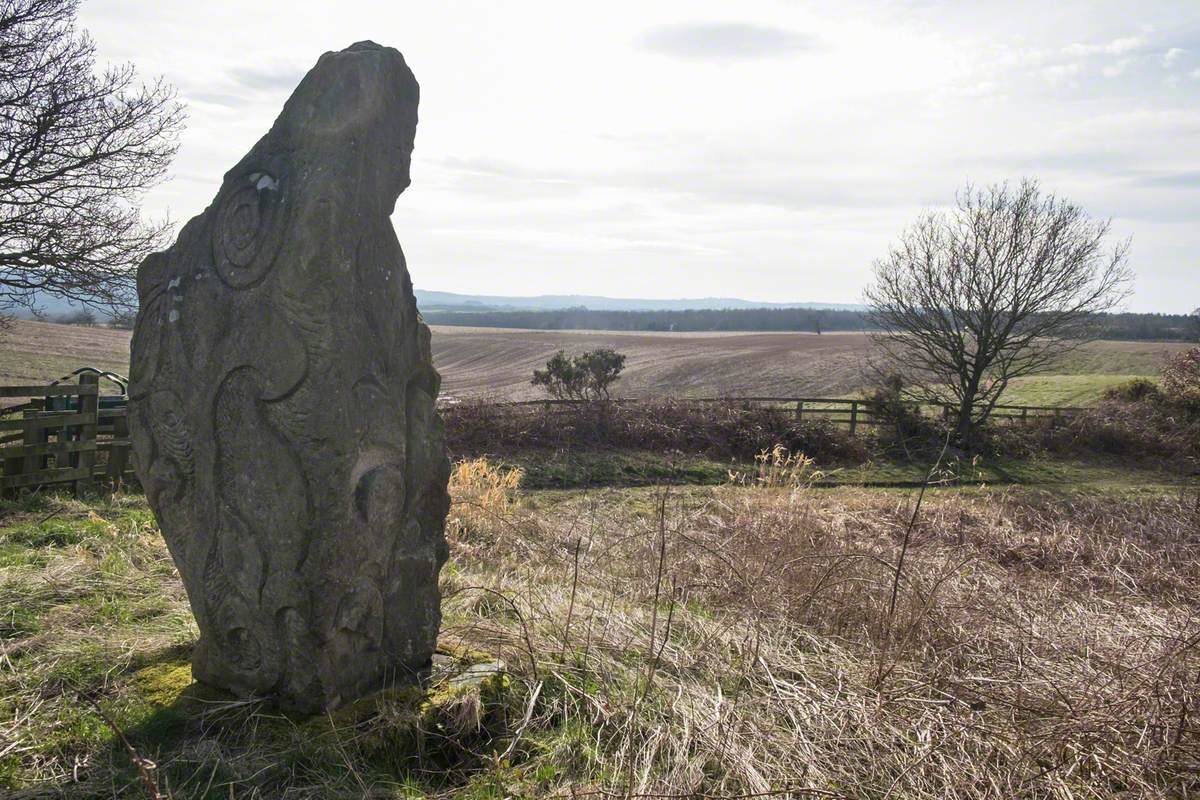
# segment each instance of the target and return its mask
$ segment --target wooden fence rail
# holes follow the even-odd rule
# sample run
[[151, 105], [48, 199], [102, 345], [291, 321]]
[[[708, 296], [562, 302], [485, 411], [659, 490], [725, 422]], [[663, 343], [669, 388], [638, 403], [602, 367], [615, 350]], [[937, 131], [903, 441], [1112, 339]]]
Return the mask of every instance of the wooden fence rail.
[[[818, 418], [837, 424], [848, 426], [851, 433], [856, 433], [859, 427], [883, 424], [872, 401], [860, 399], [797, 397], [758, 396], [754, 397], [710, 397], [670, 399], [670, 402], [685, 404], [724, 404], [793, 415], [795, 419]], [[1080, 407], [1034, 406], [999, 404], [993, 407], [990, 419], [1028, 421], [1043, 418], [1063, 419], [1083, 411]], [[542, 408], [548, 412], [556, 407], [577, 405], [584, 401], [548, 399], [544, 400], [516, 401], [498, 404], [522, 408]], [[947, 416], [952, 416], [957, 410], [952, 406], [944, 404], [911, 402], [909, 406], [920, 413]], [[611, 401], [619, 405], [628, 405], [649, 402], [635, 398], [624, 398]]]
[[[57, 484], [73, 483], [76, 493], [90, 489], [98, 479], [119, 484], [132, 476], [126, 409], [123, 403], [111, 408], [99, 409], [99, 375], [81, 374], [77, 383], [36, 386], [0, 386], [0, 398], [36, 398], [31, 401], [4, 409], [0, 418], [0, 463], [4, 467], [0, 479], [0, 492]], [[55, 403], [56, 407], [65, 406], [65, 410], [48, 410], [47, 398], [66, 398], [66, 403]]]

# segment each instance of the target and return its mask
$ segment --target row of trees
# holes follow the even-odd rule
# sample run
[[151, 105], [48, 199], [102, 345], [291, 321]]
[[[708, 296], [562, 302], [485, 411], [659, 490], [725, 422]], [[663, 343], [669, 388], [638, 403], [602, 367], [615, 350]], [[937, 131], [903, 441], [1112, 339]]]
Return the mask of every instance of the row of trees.
[[[439, 325], [547, 330], [589, 330], [667, 332], [804, 332], [817, 334], [844, 331], [874, 331], [876, 327], [867, 311], [811, 309], [736, 309], [625, 311], [588, 309], [581, 307], [560, 310], [466, 311], [439, 310], [423, 312], [425, 321]], [[1200, 341], [1200, 314], [1124, 313], [1096, 313], [1091, 321], [1100, 338], [1135, 341]]]
[[659, 332], [682, 331], [794, 331], [816, 333], [865, 330], [871, 327], [863, 312], [853, 310], [792, 308], [654, 310], [623, 311], [619, 310], [600, 310], [578, 307], [558, 310], [475, 311], [432, 311], [422, 313], [426, 321], [434, 324], [548, 330], [606, 330]]

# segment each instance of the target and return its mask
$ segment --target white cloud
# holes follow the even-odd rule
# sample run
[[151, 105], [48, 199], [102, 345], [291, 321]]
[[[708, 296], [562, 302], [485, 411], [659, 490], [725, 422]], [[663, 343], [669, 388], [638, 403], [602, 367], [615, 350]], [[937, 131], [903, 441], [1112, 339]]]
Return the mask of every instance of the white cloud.
[[1174, 47], [1167, 50], [1162, 57], [1162, 63], [1165, 69], [1173, 69], [1176, 64], [1182, 59], [1186, 52], [1184, 49]]
[[1142, 48], [1147, 42], [1146, 34], [1136, 34], [1138, 35], [1117, 38], [1105, 43], [1074, 43], [1063, 49], [1067, 55], [1078, 56], [1087, 56], [1103, 54], [1114, 55], [1122, 55]]
[[996, 94], [1000, 89], [999, 83], [991, 80], [985, 80], [969, 86], [963, 90], [963, 94], [972, 97], [985, 97]]
[[1052, 84], [1059, 84], [1073, 79], [1079, 75], [1081, 71], [1081, 65], [1077, 62], [1072, 63], [1056, 64], [1043, 68], [1041, 72], [1044, 77]]
[[1120, 76], [1127, 70], [1128, 66], [1132, 63], [1132, 59], [1128, 58], [1121, 58], [1102, 69], [1102, 74], [1106, 77], [1112, 78]]
[[703, 60], [710, 59], [726, 60], [763, 58], [797, 53], [820, 47], [814, 38], [785, 28], [740, 22], [707, 22], [678, 24], [654, 27], [637, 39], [638, 46], [647, 50], [678, 58]]

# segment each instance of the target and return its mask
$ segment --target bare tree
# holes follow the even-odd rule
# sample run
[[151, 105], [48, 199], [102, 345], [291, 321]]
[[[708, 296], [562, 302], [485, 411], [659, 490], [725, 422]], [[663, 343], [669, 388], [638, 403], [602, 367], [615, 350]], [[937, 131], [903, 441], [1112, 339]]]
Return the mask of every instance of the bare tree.
[[0, 308], [34, 307], [40, 295], [64, 298], [92, 306], [121, 308], [131, 302], [135, 267], [148, 253], [161, 248], [169, 228], [166, 222], [146, 223], [136, 207], [143, 193], [162, 179], [176, 151], [184, 116], [173, 89], [160, 80], [145, 86], [138, 81], [132, 64], [114, 66], [98, 73], [95, 68], [95, 45], [88, 35], [74, 26], [79, 0], [0, 0]]
[[1042, 191], [1035, 180], [1025, 180], [1015, 189], [1006, 183], [979, 190], [970, 186], [958, 194], [956, 207], [948, 212], [928, 212], [917, 220], [885, 258], [874, 263], [874, 283], [865, 291], [870, 320], [880, 329], [873, 339], [892, 362], [905, 372], [911, 398], [946, 404], [955, 410], [955, 438], [964, 443], [985, 423], [1010, 381], [1043, 370], [1071, 350], [1096, 337], [1093, 315], [1113, 309], [1128, 295], [1132, 274], [1127, 264], [1128, 240], [1107, 246], [1110, 222], [1091, 219], [1079, 206]]

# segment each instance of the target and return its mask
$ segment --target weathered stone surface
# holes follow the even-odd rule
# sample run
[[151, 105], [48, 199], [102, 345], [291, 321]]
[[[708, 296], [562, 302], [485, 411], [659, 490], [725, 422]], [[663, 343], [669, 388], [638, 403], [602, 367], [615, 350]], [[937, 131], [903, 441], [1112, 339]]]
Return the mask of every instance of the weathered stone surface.
[[327, 709], [422, 669], [431, 659], [440, 618], [437, 574], [447, 555], [443, 531], [449, 469], [435, 403], [440, 381], [432, 366], [428, 330], [418, 317], [405, 261], [389, 220], [397, 196], [407, 187], [417, 116], [418, 86], [399, 51], [365, 42], [321, 57], [293, 94], [268, 134], [228, 173], [212, 205], [186, 225], [170, 250], [149, 257], [138, 271], [140, 310], [133, 340], [130, 426], [140, 478], [183, 580], [202, 636], [192, 659], [196, 679], [240, 694], [277, 696], [286, 708]]

